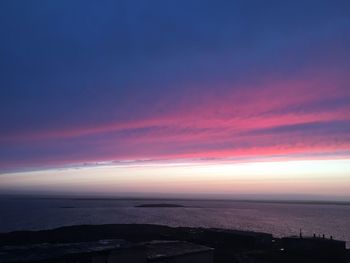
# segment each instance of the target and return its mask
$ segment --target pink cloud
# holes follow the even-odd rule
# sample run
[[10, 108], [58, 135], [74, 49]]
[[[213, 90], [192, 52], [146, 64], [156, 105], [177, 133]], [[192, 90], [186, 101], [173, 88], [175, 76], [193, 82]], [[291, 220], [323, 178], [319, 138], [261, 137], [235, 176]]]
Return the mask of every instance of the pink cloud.
[[[270, 77], [245, 87], [236, 87], [220, 89], [218, 94], [205, 93], [186, 97], [172, 110], [156, 113], [146, 118], [137, 118], [131, 121], [120, 121], [116, 120], [104, 123], [89, 123], [71, 128], [39, 130], [35, 132], [19, 132], [1, 136], [0, 141], [5, 144], [27, 145], [36, 144], [42, 145], [44, 149], [52, 147], [59, 141], [69, 145], [69, 141], [87, 139], [82, 144], [87, 152], [37, 157], [23, 161], [23, 165], [30, 165], [42, 162], [52, 165], [109, 160], [138, 159], [147, 158], [155, 159], [172, 158], [223, 158], [245, 156], [264, 156], [345, 151], [350, 149], [350, 136], [342, 131], [348, 127], [345, 123], [350, 122], [350, 104], [331, 108], [322, 107], [322, 102], [326, 100], [335, 100], [350, 96], [350, 90], [343, 88], [349, 79], [345, 78], [337, 78], [335, 73], [320, 72], [307, 78], [284, 80]], [[334, 127], [332, 132], [324, 131], [328, 125], [338, 125], [342, 123], [343, 127]], [[313, 105], [317, 103], [321, 106], [302, 110], [305, 105]], [[7, 159], [0, 166], [12, 166], [11, 162]], [[271, 129], [270, 133], [253, 133], [265, 129]], [[18, 160], [14, 160], [13, 165], [21, 164]], [[285, 133], [277, 132], [285, 127]], [[294, 127], [294, 130], [288, 131], [288, 127]], [[323, 125], [312, 126], [315, 122]], [[307, 131], [304, 126], [310, 124]], [[217, 85], [226, 86], [225, 82]], [[294, 110], [289, 109], [294, 106]], [[296, 130], [300, 126], [300, 131]]]

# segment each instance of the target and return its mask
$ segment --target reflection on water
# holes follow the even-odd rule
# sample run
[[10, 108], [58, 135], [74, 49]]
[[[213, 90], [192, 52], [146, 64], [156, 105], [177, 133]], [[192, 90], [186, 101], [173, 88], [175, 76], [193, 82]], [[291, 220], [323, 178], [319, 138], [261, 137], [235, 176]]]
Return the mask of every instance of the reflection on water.
[[348, 247], [350, 242], [350, 205], [291, 204], [283, 203], [270, 203], [223, 201], [187, 201], [181, 200], [161, 201], [183, 205], [187, 207], [134, 207], [141, 204], [159, 203], [159, 200], [152, 201], [148, 200], [99, 200], [45, 199], [0, 199], [0, 232], [7, 232], [17, 230], [32, 230], [54, 228], [67, 225], [121, 223], [141, 223], [160, 224], [172, 226], [187, 226], [216, 227], [258, 231], [271, 233], [277, 236], [293, 235], [298, 234], [300, 227], [305, 235], [319, 234], [332, 235], [338, 239], [346, 240]]

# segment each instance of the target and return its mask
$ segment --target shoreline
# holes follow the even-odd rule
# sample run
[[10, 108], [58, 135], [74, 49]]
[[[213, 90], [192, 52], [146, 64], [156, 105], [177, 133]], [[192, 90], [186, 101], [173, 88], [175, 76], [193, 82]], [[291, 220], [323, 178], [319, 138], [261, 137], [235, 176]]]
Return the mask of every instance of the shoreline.
[[[89, 240], [97, 240], [104, 239], [108, 236], [113, 236], [113, 238], [123, 238], [127, 240], [148, 238], [148, 235], [151, 233], [155, 235], [167, 233], [180, 235], [184, 232], [205, 231], [209, 231], [213, 230], [222, 232], [225, 231], [235, 234], [254, 235], [269, 235], [275, 240], [279, 240], [290, 236], [277, 237], [270, 233], [246, 230], [222, 228], [191, 227], [181, 226], [176, 227], [172, 226], [157, 224], [138, 224], [130, 223], [128, 224], [89, 224], [71, 225], [45, 229], [35, 230], [17, 230], [6, 232], [0, 232], [0, 246], [10, 244], [33, 244], [43, 242], [64, 242], [68, 237], [69, 240], [86, 241], [86, 237]], [[83, 235], [77, 235], [78, 238], [72, 238], [73, 235], [84, 232], [86, 233]], [[306, 236], [302, 238], [313, 238], [310, 236]], [[316, 236], [317, 240], [322, 237]], [[339, 241], [346, 242], [343, 239]], [[55, 234], [52, 236], [49, 234]], [[350, 248], [346, 249], [350, 251]]]
[[[66, 226], [47, 230], [29, 231], [15, 231], [7, 233], [0, 233], [0, 253], [2, 248], [15, 247], [26, 247], [37, 244], [77, 244], [87, 242], [96, 242], [104, 240], [124, 240], [135, 244], [157, 240], [158, 241], [172, 241], [189, 242], [200, 245], [206, 246], [215, 250], [214, 262], [230, 262], [236, 258], [241, 257], [246, 257], [253, 258], [263, 256], [273, 262], [302, 262], [306, 258], [310, 258], [310, 254], [312, 260], [307, 262], [330, 262], [321, 260], [328, 257], [337, 258], [344, 258], [350, 259], [350, 250], [345, 248], [345, 241], [340, 241], [325, 237], [286, 237], [278, 238], [268, 233], [215, 228], [173, 227], [163, 225], [145, 224], [106, 224], [102, 225], [82, 225]], [[294, 248], [296, 245], [302, 253], [289, 248]], [[331, 262], [350, 262], [350, 261], [335, 260]], [[309, 244], [313, 244], [311, 251], [309, 248]], [[322, 246], [321, 254], [314, 251], [319, 251]]]

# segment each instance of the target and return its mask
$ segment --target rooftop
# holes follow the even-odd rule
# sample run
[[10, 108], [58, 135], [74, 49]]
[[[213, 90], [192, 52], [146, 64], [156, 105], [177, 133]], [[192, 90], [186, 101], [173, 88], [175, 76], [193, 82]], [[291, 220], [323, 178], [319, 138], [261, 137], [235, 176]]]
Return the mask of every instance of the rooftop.
[[214, 228], [210, 228], [210, 230], [217, 232], [228, 233], [242, 236], [257, 237], [267, 236], [272, 237], [272, 234], [260, 232], [247, 231], [232, 229], [228, 229]]
[[17, 246], [2, 246], [0, 250], [0, 262], [4, 263], [5, 262], [32, 261], [37, 261], [60, 257], [65, 255], [72, 254], [91, 253], [130, 247], [130, 244], [123, 240], [115, 239], [113, 240], [102, 240], [95, 242], [68, 243], [60, 244], [51, 244], [47, 243], [27, 245]]
[[[171, 257], [202, 252], [212, 251], [213, 249], [208, 247], [188, 242], [180, 241], [155, 241], [133, 244], [124, 240], [116, 239], [111, 240], [102, 240], [94, 242], [66, 243], [53, 244], [47, 243], [16, 246], [6, 246], [0, 247], [0, 261], [1, 263], [42, 261], [63, 258], [68, 255], [73, 255], [94, 253], [114, 251], [125, 251], [122, 249], [135, 249], [139, 248], [145, 251], [145, 258], [152, 259], [166, 258]], [[136, 251], [131, 250], [133, 254]]]
[[203, 252], [213, 251], [213, 248], [211, 248], [204, 246], [188, 242], [182, 241], [151, 241], [153, 242], [148, 242], [143, 244], [147, 247], [147, 255], [148, 259], [156, 259], [161, 258], [178, 256], [188, 254]]

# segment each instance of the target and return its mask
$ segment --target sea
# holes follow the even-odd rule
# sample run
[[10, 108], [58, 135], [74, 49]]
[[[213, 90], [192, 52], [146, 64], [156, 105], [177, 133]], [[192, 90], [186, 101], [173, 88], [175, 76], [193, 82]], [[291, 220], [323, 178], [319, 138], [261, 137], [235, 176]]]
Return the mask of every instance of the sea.
[[[81, 198], [0, 198], [0, 232], [8, 232], [22, 230], [35, 230], [50, 229], [65, 226], [87, 224], [121, 224], [125, 223], [150, 224], [156, 224], [172, 226], [179, 226], [236, 229], [271, 233], [277, 237], [298, 235], [301, 229], [303, 236], [323, 235], [346, 241], [348, 249], [350, 245], [350, 204], [340, 204], [277, 202], [245, 201], [213, 200], [157, 200], [135, 199], [103, 199]], [[176, 204], [184, 207], [136, 207], [143, 204]]]

